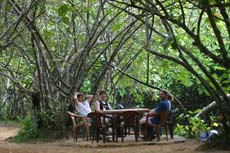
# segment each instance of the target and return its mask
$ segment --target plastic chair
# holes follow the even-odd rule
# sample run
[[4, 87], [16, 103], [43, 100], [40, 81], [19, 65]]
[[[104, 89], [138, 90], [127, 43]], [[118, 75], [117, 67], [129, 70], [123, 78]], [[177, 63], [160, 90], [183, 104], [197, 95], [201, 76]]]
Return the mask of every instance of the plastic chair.
[[[89, 136], [89, 132], [90, 124], [88, 124], [86, 123], [87, 117], [75, 114], [69, 111], [67, 112], [70, 117], [72, 121], [72, 132], [73, 140], [77, 142], [78, 136], [78, 128], [81, 127], [86, 128], [85, 132], [86, 136], [86, 141], [88, 141]], [[83, 122], [81, 123], [76, 123], [78, 122]], [[83, 135], [83, 139], [84, 141], [84, 137]]]

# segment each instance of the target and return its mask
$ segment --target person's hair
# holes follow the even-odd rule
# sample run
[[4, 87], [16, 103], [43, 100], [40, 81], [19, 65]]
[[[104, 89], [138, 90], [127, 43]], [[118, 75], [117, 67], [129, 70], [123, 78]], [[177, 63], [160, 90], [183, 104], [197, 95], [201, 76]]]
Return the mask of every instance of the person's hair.
[[175, 101], [174, 100], [174, 99], [173, 95], [169, 94], [168, 96], [168, 100], [171, 102]]
[[106, 94], [106, 91], [105, 90], [101, 90], [99, 93], [99, 96], [103, 95], [101, 94]]
[[168, 92], [164, 90], [160, 90], [160, 92], [163, 92], [167, 97], [169, 95]]
[[81, 96], [84, 96], [84, 94], [82, 93], [78, 93], [77, 96], [78, 100]]

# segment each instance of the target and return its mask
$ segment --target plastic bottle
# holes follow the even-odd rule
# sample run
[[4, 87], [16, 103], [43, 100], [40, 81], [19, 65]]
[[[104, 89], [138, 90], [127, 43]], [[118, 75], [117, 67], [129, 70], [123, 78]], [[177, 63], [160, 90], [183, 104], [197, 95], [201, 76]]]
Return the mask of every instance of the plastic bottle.
[[201, 132], [200, 135], [200, 141], [205, 142], [207, 141], [207, 137], [205, 132]]

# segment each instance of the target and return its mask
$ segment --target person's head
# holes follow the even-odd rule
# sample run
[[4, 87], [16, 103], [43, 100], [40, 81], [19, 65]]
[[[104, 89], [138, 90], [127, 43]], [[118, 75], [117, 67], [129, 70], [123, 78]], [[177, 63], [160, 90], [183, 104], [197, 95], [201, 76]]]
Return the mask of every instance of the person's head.
[[106, 91], [105, 90], [101, 90], [99, 93], [99, 98], [101, 101], [105, 101], [107, 96]]
[[169, 94], [168, 96], [168, 100], [171, 102], [175, 101], [174, 100], [174, 99], [173, 95]]
[[84, 101], [84, 95], [85, 94], [76, 92], [75, 91], [74, 96], [73, 98], [75, 103], [79, 101], [81, 102]]
[[84, 94], [82, 93], [78, 93], [77, 96], [79, 102], [83, 102], [84, 100]]
[[164, 100], [168, 98], [168, 92], [164, 90], [160, 90], [160, 95], [159, 93], [160, 100]]

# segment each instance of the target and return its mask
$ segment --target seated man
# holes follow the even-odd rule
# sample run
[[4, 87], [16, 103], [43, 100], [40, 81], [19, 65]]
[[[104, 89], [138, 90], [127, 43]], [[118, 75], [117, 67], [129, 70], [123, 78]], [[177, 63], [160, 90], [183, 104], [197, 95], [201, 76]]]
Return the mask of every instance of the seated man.
[[[168, 99], [168, 93], [166, 91], [162, 90], [160, 92], [159, 98], [160, 96], [160, 102], [156, 108], [151, 110], [149, 113], [144, 114], [144, 117], [147, 117], [147, 115], [149, 119], [148, 122], [150, 124], [158, 124], [160, 121], [160, 114], [161, 112], [166, 110], [169, 111], [171, 110], [171, 104], [169, 100]], [[148, 134], [150, 137], [146, 139], [150, 139], [150, 140], [154, 138], [154, 134], [153, 133], [152, 128], [147, 130], [149, 134]]]
[[168, 93], [166, 91], [162, 90], [160, 92], [160, 102], [158, 106], [154, 109], [150, 111], [147, 115], [150, 117], [153, 117], [149, 120], [151, 121], [150, 123], [154, 124], [158, 124], [160, 121], [160, 117], [159, 115], [161, 112], [166, 110], [169, 111], [171, 110], [171, 104], [169, 100], [168, 99]]

